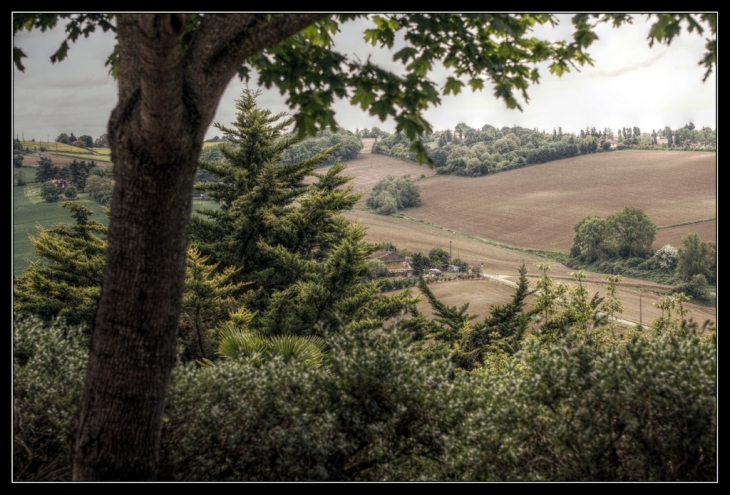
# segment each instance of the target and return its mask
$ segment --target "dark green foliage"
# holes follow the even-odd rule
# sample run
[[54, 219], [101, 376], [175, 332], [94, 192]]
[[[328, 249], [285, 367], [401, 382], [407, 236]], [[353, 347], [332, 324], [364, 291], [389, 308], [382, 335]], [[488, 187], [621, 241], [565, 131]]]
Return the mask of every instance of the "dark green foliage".
[[497, 351], [511, 356], [520, 349], [522, 340], [527, 330], [532, 313], [524, 311], [525, 299], [529, 293], [529, 283], [526, 276], [527, 271], [524, 265], [519, 269], [520, 279], [512, 301], [504, 305], [494, 305], [490, 307], [490, 314], [483, 322], [474, 324], [470, 323], [476, 316], [467, 313], [468, 303], [459, 308], [446, 306], [436, 298], [429, 289], [423, 278], [419, 279], [419, 288], [431, 305], [435, 317], [432, 322], [423, 322], [423, 330], [426, 334], [447, 345], [437, 351], [430, 349], [429, 354], [434, 355], [443, 354], [450, 355], [454, 364], [462, 369], [470, 371], [481, 367], [486, 353]]
[[434, 248], [429, 251], [428, 255], [430, 266], [436, 268], [440, 270], [445, 270], [448, 266], [450, 262], [450, 257], [449, 252], [444, 250], [440, 248]]
[[[444, 361], [421, 358], [400, 330], [386, 330], [376, 335], [349, 327], [327, 335], [327, 349], [320, 367], [274, 357], [259, 363], [232, 360], [201, 368], [191, 363], [179, 365], [173, 375], [165, 411], [158, 479], [179, 481], [312, 480], [398, 480], [709, 481], [716, 480], [716, 348], [714, 335], [700, 337], [694, 324], [658, 331], [648, 330], [608, 342], [594, 333], [564, 332], [562, 339], [549, 344], [527, 337], [521, 352], [506, 358], [503, 365], [469, 373], [454, 373]], [[16, 321], [14, 332], [14, 474], [16, 480], [70, 480], [70, 455], [75, 437], [74, 422], [86, 363], [87, 343], [77, 328]]]
[[15, 481], [55, 481], [71, 479], [71, 455], [75, 441], [76, 411], [80, 399], [88, 352], [88, 345], [79, 327], [45, 323], [33, 318], [15, 318], [13, 332], [13, 476]]
[[645, 258], [652, 254], [652, 247], [656, 234], [656, 226], [641, 209], [636, 208], [626, 207], [623, 211], [611, 217], [618, 255], [623, 258], [638, 257]]
[[38, 161], [38, 167], [36, 173], [36, 181], [40, 183], [44, 183], [51, 180], [56, 178], [58, 174], [60, 169], [54, 165], [50, 159], [45, 157], [41, 157]]
[[77, 197], [77, 192], [76, 188], [72, 185], [71, 185], [67, 187], [66, 187], [63, 194], [68, 199], [76, 199]]
[[91, 136], [87, 135], [83, 135], [78, 138], [79, 141], [83, 141], [86, 147], [93, 147], [93, 139]]
[[491, 346], [497, 345], [500, 349], [512, 355], [520, 349], [522, 340], [526, 333], [532, 312], [524, 312], [525, 300], [530, 292], [526, 266], [523, 264], [518, 271], [519, 275], [518, 286], [511, 302], [503, 305], [491, 305], [490, 314], [481, 325], [474, 327], [473, 339], [469, 347], [481, 349], [477, 362], [481, 362], [482, 355]]
[[576, 234], [574, 238], [574, 244], [571, 250], [571, 256], [578, 258], [582, 261], [590, 263], [599, 260], [639, 258], [645, 259], [652, 254], [652, 247], [656, 234], [656, 227], [644, 212], [637, 208], [626, 207], [622, 212], [604, 219], [599, 217], [586, 217], [575, 225]]
[[84, 190], [86, 186], [86, 180], [91, 170], [96, 168], [96, 164], [92, 159], [90, 162], [73, 160], [69, 165], [67, 170], [69, 171], [71, 182], [75, 185], [78, 190]]
[[[202, 163], [200, 167], [218, 176], [221, 181], [200, 183], [195, 186], [222, 205], [219, 210], [201, 210], [191, 223], [191, 242], [220, 266], [237, 268], [236, 281], [250, 282], [249, 291], [242, 302], [256, 314], [251, 328], [265, 334], [295, 334], [304, 335], [321, 332], [322, 327], [337, 327], [343, 322], [360, 322], [369, 327], [377, 327], [383, 319], [398, 314], [410, 298], [406, 295], [389, 298], [378, 295], [379, 286], [376, 282], [362, 283], [368, 273], [362, 229], [350, 226], [338, 213], [355, 204], [359, 196], [351, 193], [349, 178], [340, 175], [346, 166], [339, 161], [323, 174], [312, 173], [316, 166], [328, 157], [329, 150], [297, 164], [281, 165], [281, 154], [296, 140], [283, 132], [292, 121], [256, 107], [256, 93], [246, 89], [237, 106], [239, 112], [234, 128], [218, 127], [234, 139], [235, 149], [220, 148], [227, 162]], [[313, 175], [318, 180], [310, 184], [303, 183], [306, 175]]]
[[15, 172], [14, 177], [16, 184], [16, 186], [25, 186], [27, 182], [25, 174], [21, 171], [20, 170]]
[[366, 205], [381, 214], [388, 215], [394, 213], [398, 210], [409, 207], [420, 206], [421, 202], [420, 197], [420, 188], [411, 180], [409, 175], [398, 177], [392, 175], [388, 175], [376, 184], [372, 191], [371, 195], [366, 202]]
[[429, 478], [446, 452], [447, 433], [460, 413], [451, 407], [454, 390], [448, 382], [448, 368], [442, 364], [428, 363], [413, 357], [403, 337], [396, 332], [379, 336], [349, 328], [340, 330], [328, 339], [329, 348], [322, 368], [314, 369], [305, 365], [274, 360], [255, 366], [230, 362], [202, 369], [191, 367], [179, 368], [173, 378], [162, 438], [160, 478], [174, 480], [270, 480], [293, 481], [318, 480], [411, 480]]
[[412, 259], [410, 264], [413, 269], [413, 274], [416, 276], [422, 275], [423, 273], [431, 267], [431, 265], [429, 257], [424, 255], [420, 252], [413, 255]]
[[19, 154], [14, 154], [13, 159], [13, 166], [17, 168], [22, 167], [24, 158], [23, 155]]
[[695, 274], [690, 281], [681, 283], [673, 288], [670, 293], [683, 293], [698, 301], [704, 301], [709, 299], [709, 292], [706, 278], [703, 274]]
[[460, 307], [452, 306], [448, 306], [438, 300], [428, 287], [423, 277], [419, 277], [418, 286], [423, 295], [426, 297], [433, 310], [434, 316], [431, 331], [436, 339], [452, 343], [459, 339], [459, 333], [463, 327], [477, 316], [467, 313], [469, 303], [466, 303]]
[[329, 157], [321, 162], [320, 166], [332, 164], [339, 160], [348, 161], [356, 158], [363, 146], [359, 138], [347, 130], [341, 129], [336, 132], [327, 130], [321, 131], [315, 136], [306, 138], [304, 140], [294, 143], [283, 151], [281, 161], [282, 164], [293, 164], [307, 160], [327, 150]]

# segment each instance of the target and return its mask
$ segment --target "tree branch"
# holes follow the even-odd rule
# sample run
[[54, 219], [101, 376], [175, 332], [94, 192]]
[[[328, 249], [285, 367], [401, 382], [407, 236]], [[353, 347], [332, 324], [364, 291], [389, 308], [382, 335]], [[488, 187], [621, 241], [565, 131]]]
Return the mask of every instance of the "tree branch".
[[221, 14], [208, 14], [203, 16], [198, 30], [195, 34], [185, 56], [185, 79], [193, 84], [191, 88], [196, 95], [206, 95], [217, 102], [231, 79], [248, 58], [265, 49], [271, 47], [329, 15], [325, 13], [310, 13], [308, 14], [287, 14], [269, 21], [264, 14], [243, 14], [239, 15]]

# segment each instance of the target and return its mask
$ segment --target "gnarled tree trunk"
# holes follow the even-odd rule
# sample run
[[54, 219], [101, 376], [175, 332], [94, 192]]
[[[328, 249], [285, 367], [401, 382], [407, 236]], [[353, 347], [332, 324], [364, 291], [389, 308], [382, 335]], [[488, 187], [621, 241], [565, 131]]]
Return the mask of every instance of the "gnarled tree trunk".
[[182, 299], [194, 175], [204, 136], [227, 84], [247, 57], [288, 37], [320, 18], [323, 14], [283, 16], [268, 22], [263, 15], [205, 15], [183, 54], [181, 42], [188, 17], [176, 14], [119, 15], [117, 30], [119, 53], [119, 102], [110, 119], [108, 131], [114, 166], [115, 184], [111, 208], [107, 257], [102, 292], [94, 323], [88, 367], [81, 406], [74, 469], [74, 480], [143, 480], [155, 477], [162, 418], [170, 374], [176, 359], [176, 339]]

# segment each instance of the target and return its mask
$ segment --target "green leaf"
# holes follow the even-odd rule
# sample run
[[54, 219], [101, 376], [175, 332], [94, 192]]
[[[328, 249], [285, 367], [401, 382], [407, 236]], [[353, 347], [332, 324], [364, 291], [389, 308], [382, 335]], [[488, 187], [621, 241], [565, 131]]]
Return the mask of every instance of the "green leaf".
[[65, 59], [69, 48], [68, 43], [65, 39], [59, 48], [50, 58], [53, 63], [59, 62]]
[[449, 77], [444, 87], [444, 95], [447, 95], [452, 92], [455, 96], [461, 92], [461, 89], [465, 84], [461, 81], [452, 77]]
[[14, 46], [13, 51], [13, 58], [16, 68], [22, 72], [26, 69], [22, 63], [22, 58], [26, 58], [28, 56], [19, 48]]
[[359, 104], [362, 110], [367, 110], [370, 105], [375, 101], [375, 95], [371, 89], [367, 89], [361, 86], [357, 88], [351, 99], [351, 105], [357, 105]]
[[407, 46], [397, 52], [393, 56], [393, 61], [402, 60], [405, 64], [410, 58], [414, 58], [418, 51], [414, 48], [409, 46]]
[[469, 81], [469, 85], [471, 86], [472, 90], [473, 91], [482, 90], [484, 86], [484, 81], [480, 78], [474, 78]]

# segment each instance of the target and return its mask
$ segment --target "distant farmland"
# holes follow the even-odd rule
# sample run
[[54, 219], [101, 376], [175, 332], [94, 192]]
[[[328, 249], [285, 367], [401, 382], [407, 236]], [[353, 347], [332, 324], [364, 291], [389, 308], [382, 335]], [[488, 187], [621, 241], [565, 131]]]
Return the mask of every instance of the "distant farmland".
[[[383, 155], [366, 153], [361, 152], [355, 159], [347, 161], [347, 169], [341, 174], [354, 177], [352, 182], [355, 192], [369, 192], [380, 180], [388, 175], [394, 175], [398, 176], [409, 175], [414, 179], [418, 179], [422, 174], [430, 177], [435, 175], [435, 169], [432, 169], [425, 165], [420, 165], [416, 163], [403, 161]], [[318, 169], [314, 172], [321, 174], [330, 167]], [[420, 185], [426, 182], [419, 182]], [[366, 199], [365, 195], [362, 202]]]
[[682, 237], [688, 232], [696, 231], [706, 240], [714, 240], [713, 222], [705, 222], [716, 215], [716, 154], [711, 152], [637, 151], [632, 150], [581, 156], [477, 178], [442, 176], [420, 181], [422, 206], [406, 211], [409, 216], [455, 230], [468, 233], [509, 245], [541, 249], [568, 251], [572, 245], [575, 224], [588, 215], [607, 216], [618, 212], [627, 206], [642, 208], [655, 224], [660, 226], [705, 220], [704, 224], [693, 224], [659, 230], [655, 249], [667, 243], [679, 246]]

